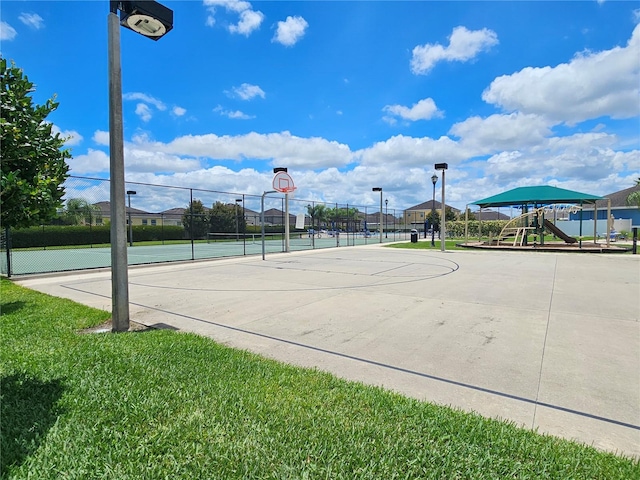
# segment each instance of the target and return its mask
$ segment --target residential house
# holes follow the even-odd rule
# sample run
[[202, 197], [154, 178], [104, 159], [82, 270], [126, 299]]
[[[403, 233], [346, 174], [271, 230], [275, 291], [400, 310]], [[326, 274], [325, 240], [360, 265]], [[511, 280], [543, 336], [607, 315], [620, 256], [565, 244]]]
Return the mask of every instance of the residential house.
[[[437, 201], [430, 200], [406, 209], [403, 213], [403, 223], [409, 228], [414, 228], [419, 230], [424, 227], [425, 222], [432, 210], [435, 211], [440, 217], [442, 208], [442, 203]], [[457, 215], [461, 214], [459, 210], [446, 204], [446, 208], [450, 208]]]
[[[640, 192], [640, 184], [632, 187], [602, 196], [606, 199], [596, 201], [595, 207], [597, 214], [596, 219], [603, 220], [607, 219], [608, 200], [611, 204], [611, 214], [615, 220], [630, 220], [632, 227], [640, 227], [640, 208], [636, 205], [627, 205], [626, 201], [630, 194], [636, 192]], [[593, 205], [584, 205], [582, 211], [582, 221], [593, 220], [594, 214], [594, 209]], [[580, 212], [573, 212], [569, 215], [571, 220], [580, 220]], [[628, 221], [623, 223], [629, 223]]]

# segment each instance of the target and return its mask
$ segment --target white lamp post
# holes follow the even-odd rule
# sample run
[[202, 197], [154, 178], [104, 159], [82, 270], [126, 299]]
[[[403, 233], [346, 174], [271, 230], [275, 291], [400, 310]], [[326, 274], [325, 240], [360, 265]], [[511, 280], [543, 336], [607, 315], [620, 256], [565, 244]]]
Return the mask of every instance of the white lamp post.
[[238, 210], [239, 202], [240, 204], [243, 200], [241, 198], [239, 199], [235, 199], [235, 206], [236, 234], [236, 239], [238, 242], [239, 238], [239, 227], [238, 214]]
[[385, 199], [384, 204], [385, 202], [385, 224], [384, 228], [385, 234], [385, 238], [388, 238], [387, 225], [386, 226], [388, 215], [388, 199]]
[[432, 208], [431, 209], [431, 231], [432, 229], [431, 246], [434, 247], [435, 245], [434, 235], [435, 229], [433, 223], [435, 203], [435, 189], [438, 178], [438, 177], [435, 173], [431, 178], [433, 186]]
[[383, 201], [382, 196], [383, 198], [383, 191], [382, 187], [375, 187], [371, 190], [375, 192], [380, 192], [380, 205], [379, 226], [379, 243], [382, 243], [382, 234], [383, 216], [383, 212], [382, 207]]
[[[434, 166], [435, 170], [440, 170], [442, 173], [442, 187], [441, 204], [441, 226], [440, 230], [441, 244], [441, 251], [445, 252], [446, 225], [445, 227], [445, 172], [448, 168], [448, 163], [439, 163]], [[435, 189], [435, 182], [434, 187]]]
[[[110, 142], [110, 215], [112, 290], [112, 331], [117, 332], [129, 330], [128, 262], [127, 257], [125, 191], [124, 168], [124, 152], [122, 101], [122, 80], [120, 54], [120, 37], [119, 24], [156, 41], [173, 28], [173, 11], [154, 1], [110, 1], [110, 12], [108, 16], [108, 56], [109, 78], [109, 120]], [[117, 14], [119, 10], [121, 15], [119, 22]]]
[[128, 214], [129, 236], [129, 246], [133, 246], [132, 227], [131, 203], [131, 195], [136, 195], [136, 191], [131, 190], [127, 190], [126, 192], [128, 199]]

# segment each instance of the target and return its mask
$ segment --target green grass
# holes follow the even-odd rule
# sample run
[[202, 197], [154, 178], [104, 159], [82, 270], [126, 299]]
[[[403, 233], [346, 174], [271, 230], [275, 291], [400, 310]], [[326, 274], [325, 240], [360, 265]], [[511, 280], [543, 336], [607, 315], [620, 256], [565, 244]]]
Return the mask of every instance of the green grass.
[[[431, 246], [431, 242], [428, 238], [427, 240], [421, 240], [416, 243], [412, 243], [408, 241], [404, 242], [394, 243], [386, 246], [394, 248], [415, 249], [419, 249], [434, 250], [440, 251], [441, 247], [441, 243], [440, 240], [435, 240], [435, 246]], [[460, 247], [457, 245], [464, 242], [464, 238], [459, 239], [449, 240], [445, 240], [445, 250], [464, 250], [464, 247]]]
[[315, 370], [295, 368], [220, 345], [204, 337], [164, 330], [125, 333], [79, 334], [77, 330], [100, 324], [108, 318], [106, 313], [28, 290], [3, 279], [1, 285], [0, 371], [1, 387], [1, 477], [8, 479], [35, 478], [39, 479], [80, 478], [103, 479], [388, 479], [401, 478], [474, 479], [481, 478], [640, 479], [640, 464], [633, 460], [477, 416], [407, 398], [378, 388], [345, 381]]

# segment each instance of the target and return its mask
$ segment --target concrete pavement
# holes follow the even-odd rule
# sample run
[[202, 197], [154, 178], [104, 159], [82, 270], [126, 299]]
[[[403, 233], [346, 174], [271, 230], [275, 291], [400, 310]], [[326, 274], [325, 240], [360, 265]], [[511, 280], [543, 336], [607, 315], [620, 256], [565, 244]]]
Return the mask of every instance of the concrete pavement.
[[[640, 256], [630, 255], [468, 251], [426, 251], [396, 249], [372, 245], [268, 255], [264, 262], [259, 256], [181, 264], [156, 265], [130, 269], [131, 320], [147, 325], [166, 326], [211, 337], [217, 341], [289, 363], [326, 370], [344, 378], [378, 385], [413, 397], [513, 421], [519, 425], [629, 455], [640, 456]], [[24, 286], [106, 310], [111, 310], [110, 272], [93, 272], [18, 279]]]

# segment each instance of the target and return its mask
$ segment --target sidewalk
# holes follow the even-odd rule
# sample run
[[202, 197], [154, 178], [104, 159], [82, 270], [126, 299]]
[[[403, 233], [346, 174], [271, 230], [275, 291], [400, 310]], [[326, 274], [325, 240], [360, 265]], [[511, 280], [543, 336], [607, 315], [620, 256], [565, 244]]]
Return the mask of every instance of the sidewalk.
[[[330, 371], [341, 377], [382, 386], [413, 397], [505, 419], [541, 432], [578, 440], [603, 449], [640, 457], [640, 256], [486, 251], [427, 251], [362, 246], [268, 255], [265, 261], [252, 257], [134, 268], [129, 269], [131, 319], [142, 324], [169, 327], [212, 337], [217, 341], [290, 363]], [[111, 310], [110, 272], [90, 272], [17, 280], [24, 286], [107, 310]]]

